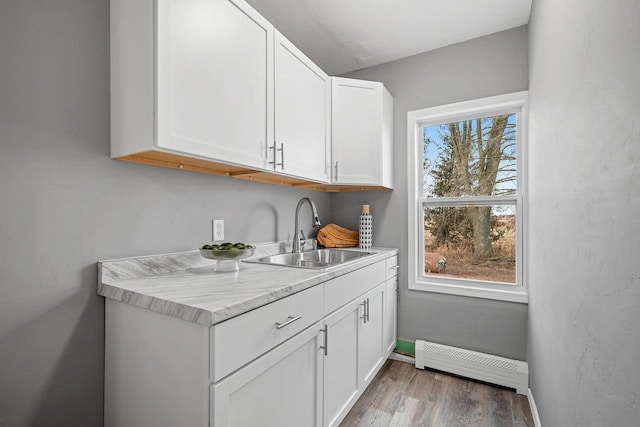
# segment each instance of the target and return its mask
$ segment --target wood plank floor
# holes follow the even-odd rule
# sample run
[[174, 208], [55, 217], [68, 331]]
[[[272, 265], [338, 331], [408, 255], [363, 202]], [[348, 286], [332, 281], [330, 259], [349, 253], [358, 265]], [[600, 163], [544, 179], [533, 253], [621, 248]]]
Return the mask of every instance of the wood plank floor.
[[411, 364], [388, 359], [374, 380], [343, 421], [339, 427], [383, 426], [408, 427], [420, 426], [431, 427], [456, 427], [460, 426], [483, 427], [533, 427], [534, 425], [527, 397], [520, 395], [509, 389], [485, 384], [435, 371], [417, 369]]

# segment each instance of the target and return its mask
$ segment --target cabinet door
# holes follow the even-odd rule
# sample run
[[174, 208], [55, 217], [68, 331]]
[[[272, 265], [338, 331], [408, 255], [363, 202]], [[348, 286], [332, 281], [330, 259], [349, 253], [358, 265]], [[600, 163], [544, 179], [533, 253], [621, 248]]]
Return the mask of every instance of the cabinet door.
[[322, 338], [322, 322], [318, 322], [299, 334], [227, 378], [211, 387], [211, 406], [213, 425], [223, 427], [253, 427], [257, 426], [274, 427], [290, 427], [320, 426], [322, 418], [322, 359], [324, 352], [320, 348]]
[[393, 278], [385, 282], [384, 295], [383, 329], [383, 346], [385, 354], [391, 353], [396, 348], [397, 314], [397, 278]]
[[206, 158], [218, 159], [227, 162], [262, 169], [266, 168], [267, 145], [273, 135], [272, 99], [273, 95], [272, 75], [273, 69], [273, 26], [242, 0], [157, 0], [157, 129], [156, 142], [158, 147]]
[[382, 151], [381, 134], [383, 114], [383, 85], [377, 82], [363, 81], [352, 79], [332, 78], [332, 138], [333, 182], [343, 184], [371, 184], [376, 185], [381, 183], [381, 161]]
[[327, 353], [324, 359], [324, 410], [323, 423], [325, 427], [338, 425], [356, 401], [359, 395], [358, 382], [358, 329], [361, 315], [365, 312], [361, 299], [347, 305], [326, 318], [325, 325], [327, 332]]
[[358, 367], [360, 383], [359, 388], [363, 389], [367, 387], [375, 375], [379, 367], [384, 363], [383, 346], [383, 303], [384, 283], [362, 297], [364, 303], [366, 300], [366, 312], [364, 318], [360, 319], [359, 340], [359, 367]]
[[275, 140], [270, 149], [269, 155], [276, 171], [317, 181], [328, 182], [328, 152], [330, 136], [330, 103], [331, 89], [330, 78], [280, 33], [275, 31]]

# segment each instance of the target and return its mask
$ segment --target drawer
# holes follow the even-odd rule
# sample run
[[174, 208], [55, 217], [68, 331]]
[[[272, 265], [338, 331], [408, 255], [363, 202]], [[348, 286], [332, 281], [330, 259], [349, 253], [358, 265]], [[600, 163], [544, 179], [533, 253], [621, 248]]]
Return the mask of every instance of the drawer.
[[213, 326], [210, 331], [211, 359], [211, 381], [216, 382], [261, 355], [323, 318], [323, 285], [321, 284], [292, 295]]
[[385, 280], [385, 261], [381, 261], [376, 263], [328, 281], [324, 283], [324, 300], [325, 308], [324, 313], [328, 314], [344, 305], [373, 288]]
[[398, 262], [398, 258], [396, 254], [395, 256], [385, 259], [385, 267], [386, 275], [385, 277], [387, 280], [397, 276], [399, 267]]

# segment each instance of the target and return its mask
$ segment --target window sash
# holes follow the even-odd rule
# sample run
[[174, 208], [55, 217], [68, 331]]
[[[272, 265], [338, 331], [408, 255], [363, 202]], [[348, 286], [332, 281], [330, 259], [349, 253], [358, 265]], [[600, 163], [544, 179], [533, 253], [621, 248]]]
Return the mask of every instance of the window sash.
[[[520, 290], [523, 286], [523, 248], [522, 199], [520, 195], [508, 196], [473, 196], [456, 198], [436, 198], [420, 199], [417, 204], [416, 225], [419, 236], [419, 241], [416, 261], [420, 269], [420, 273], [416, 272], [416, 282], [420, 284], [435, 284], [453, 286], [477, 286], [481, 288], [504, 290]], [[433, 275], [425, 275], [424, 270], [424, 264], [425, 250], [424, 245], [425, 235], [423, 221], [423, 208], [428, 207], [459, 207], [492, 206], [496, 205], [515, 205], [516, 262], [516, 270], [515, 283], [510, 283], [464, 278], [440, 277]]]
[[[526, 162], [523, 139], [526, 134], [526, 107], [527, 91], [511, 94], [414, 111], [410, 111], [407, 116], [408, 154], [408, 188], [409, 192], [408, 255], [409, 289], [527, 303], [528, 298], [524, 281], [524, 243], [525, 227], [524, 197], [523, 193]], [[430, 126], [497, 115], [516, 113], [516, 150], [517, 156], [516, 185], [516, 193], [511, 195], [487, 196], [438, 197], [428, 198], [423, 197], [422, 160], [422, 129], [426, 126]], [[453, 207], [498, 205], [515, 204], [516, 208], [516, 284], [461, 278], [437, 277], [424, 275], [424, 207]]]

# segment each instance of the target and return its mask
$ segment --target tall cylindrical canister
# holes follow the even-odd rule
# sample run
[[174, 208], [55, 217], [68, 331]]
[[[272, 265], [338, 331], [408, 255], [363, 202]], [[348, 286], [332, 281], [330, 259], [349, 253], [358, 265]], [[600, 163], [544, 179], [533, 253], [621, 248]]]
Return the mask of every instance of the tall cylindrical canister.
[[359, 225], [359, 244], [360, 248], [365, 249], [372, 249], [372, 214], [371, 216], [369, 205], [362, 205], [362, 212], [360, 216]]

